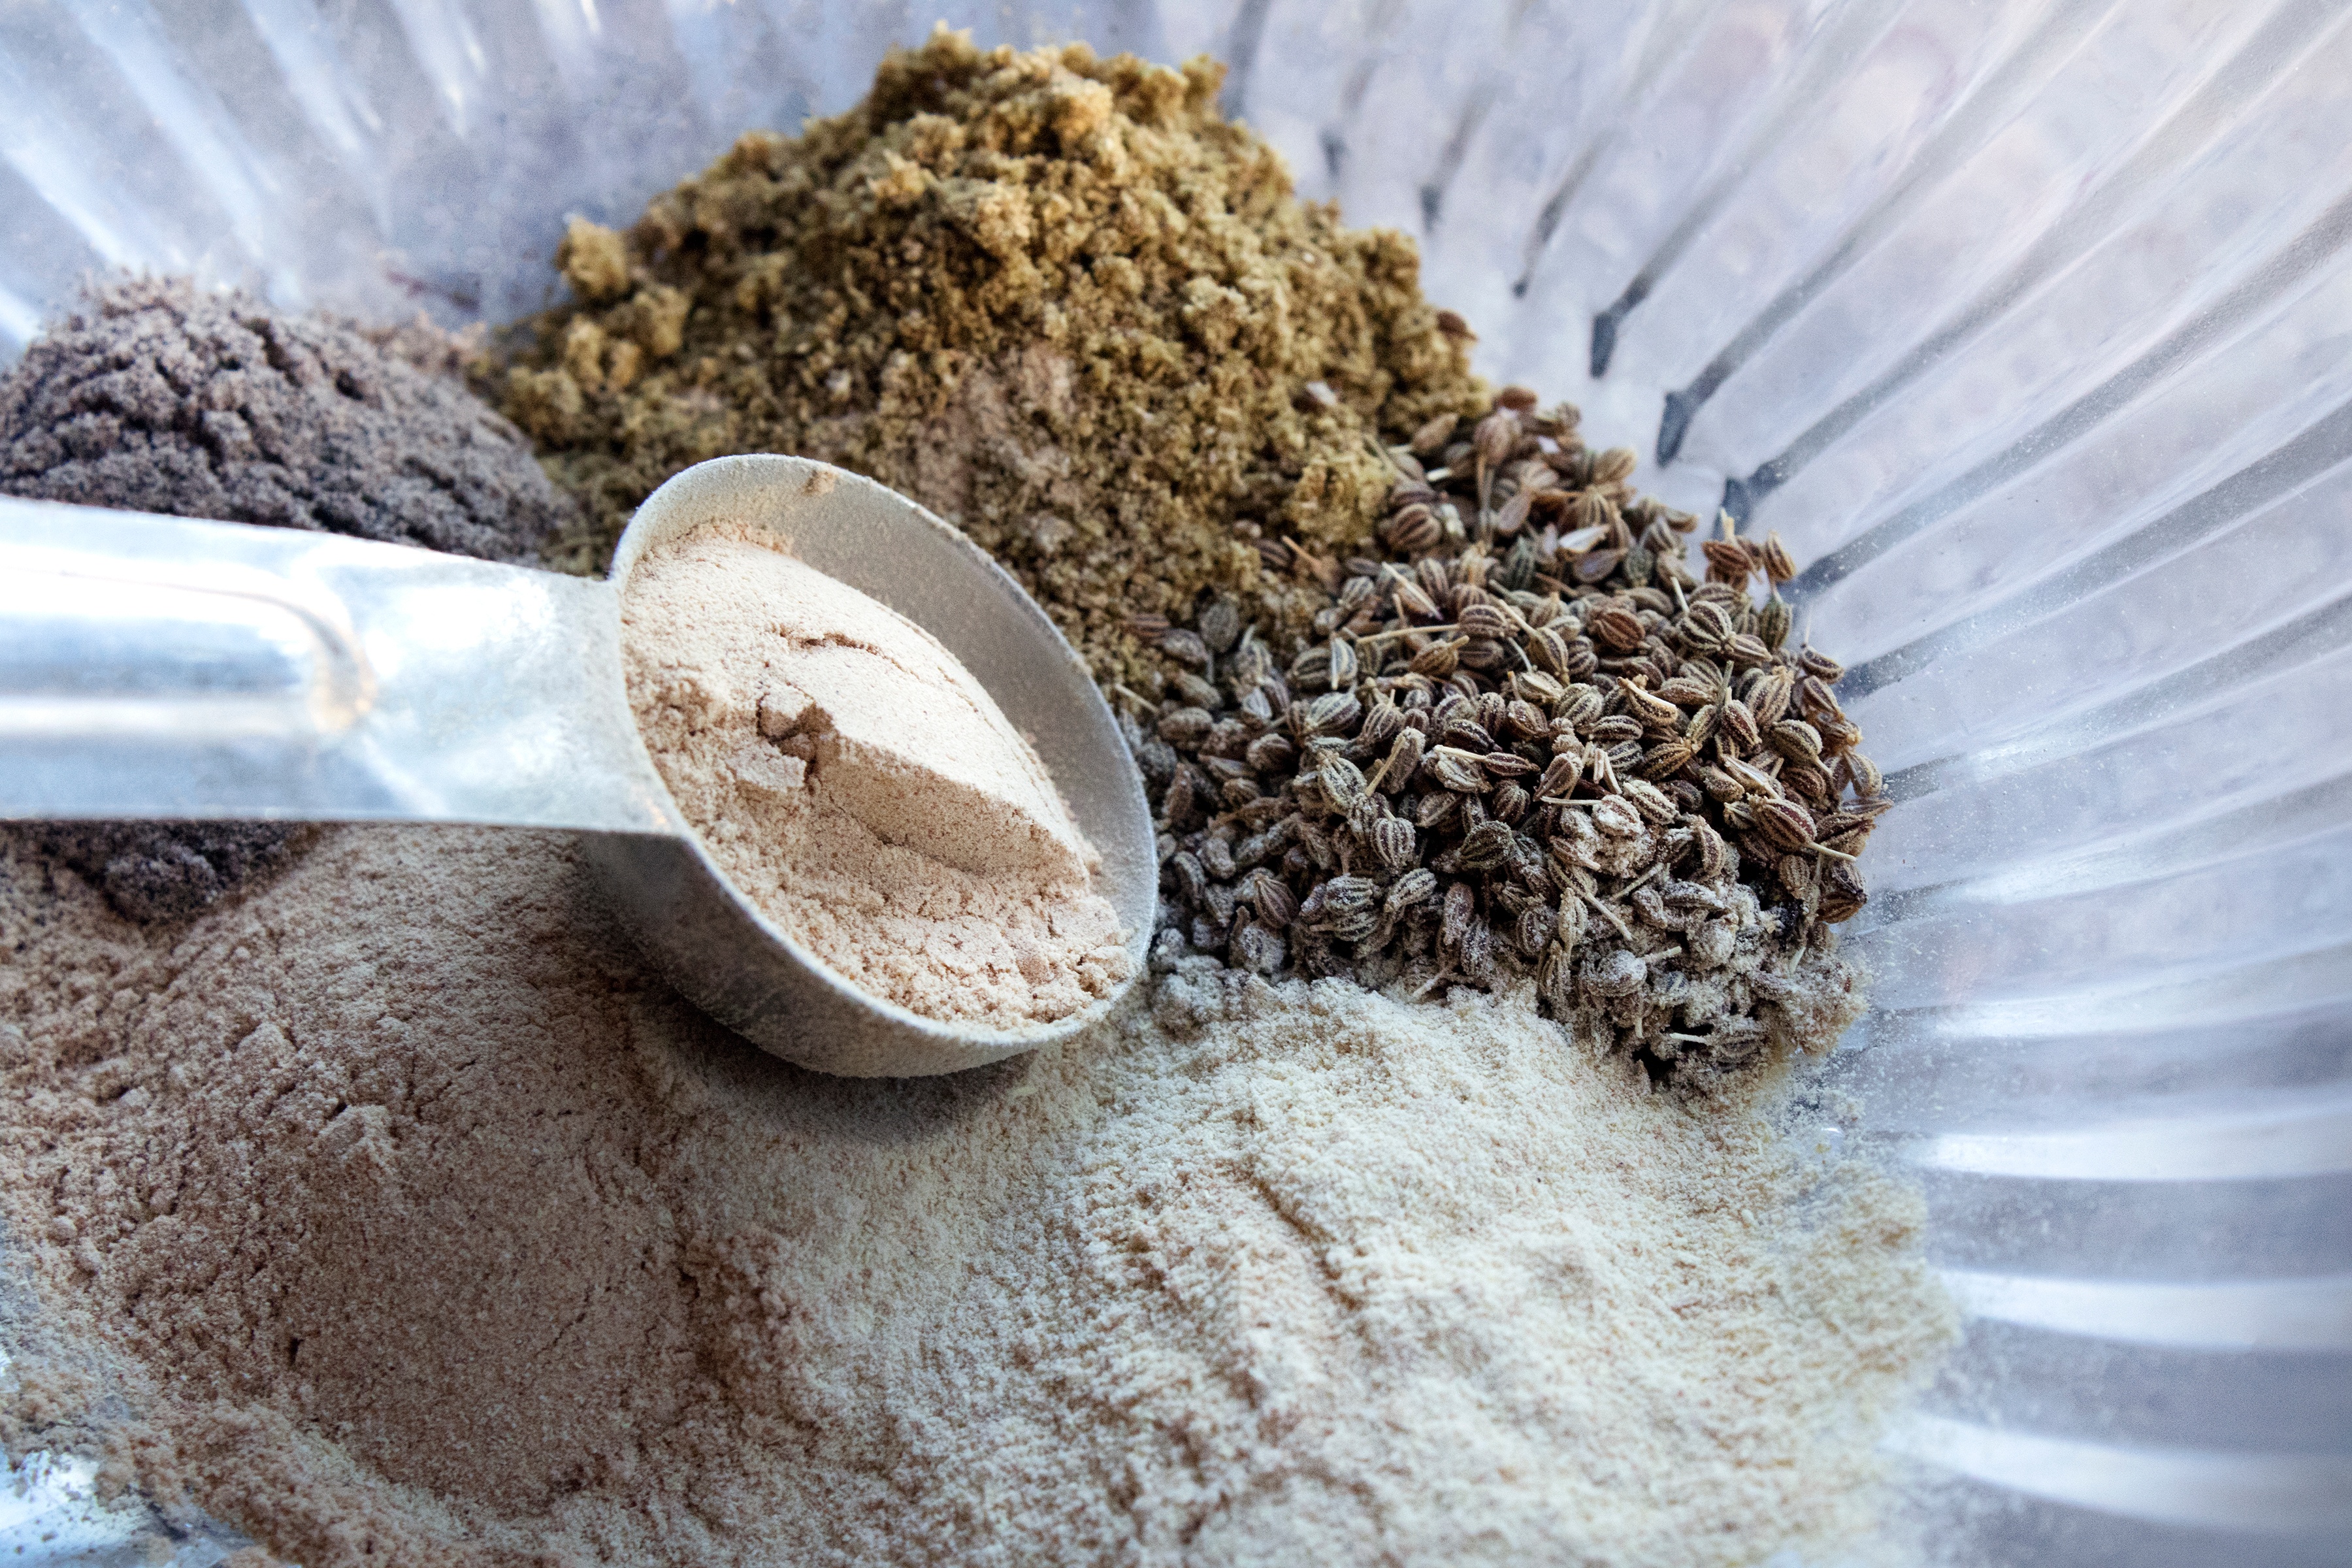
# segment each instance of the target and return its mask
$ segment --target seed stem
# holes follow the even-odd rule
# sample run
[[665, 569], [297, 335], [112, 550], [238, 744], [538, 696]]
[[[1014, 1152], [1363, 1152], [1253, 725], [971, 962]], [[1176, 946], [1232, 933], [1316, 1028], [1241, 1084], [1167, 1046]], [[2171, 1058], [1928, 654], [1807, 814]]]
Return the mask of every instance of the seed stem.
[[1633, 934], [1623, 920], [1608, 905], [1580, 889], [1579, 895], [1591, 908], [1600, 914], [1614, 927], [1621, 936], [1630, 941]]
[[1417, 632], [1424, 634], [1435, 634], [1459, 630], [1458, 622], [1427, 626], [1403, 626], [1392, 630], [1360, 637], [1354, 639], [1359, 646], [1368, 643], [1378, 642]]

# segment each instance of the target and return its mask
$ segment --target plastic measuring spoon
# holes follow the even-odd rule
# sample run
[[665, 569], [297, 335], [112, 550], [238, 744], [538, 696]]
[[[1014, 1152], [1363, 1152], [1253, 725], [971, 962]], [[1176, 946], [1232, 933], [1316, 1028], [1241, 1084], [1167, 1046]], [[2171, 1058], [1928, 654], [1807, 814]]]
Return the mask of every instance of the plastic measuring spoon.
[[623, 688], [619, 590], [649, 548], [720, 519], [770, 529], [803, 561], [892, 607], [940, 639], [1030, 740], [1103, 862], [1097, 884], [1127, 930], [1133, 975], [1143, 971], [1157, 894], [1153, 834], [1141, 784], [1112, 717], [1084, 666], [1041, 610], [981, 549], [940, 519], [879, 484], [804, 458], [751, 456], [716, 459], [678, 474], [646, 500], [623, 534], [604, 582], [317, 533], [0, 499], [0, 818], [461, 823], [575, 830], [616, 912], [669, 979], [709, 1014], [779, 1056], [816, 1069], [853, 1076], [928, 1075], [979, 1065], [1066, 1037], [1108, 1011], [1118, 993], [1059, 1022], [1011, 1032], [940, 1024], [860, 991], [797, 944], [730, 884], [682, 818], [640, 741]]

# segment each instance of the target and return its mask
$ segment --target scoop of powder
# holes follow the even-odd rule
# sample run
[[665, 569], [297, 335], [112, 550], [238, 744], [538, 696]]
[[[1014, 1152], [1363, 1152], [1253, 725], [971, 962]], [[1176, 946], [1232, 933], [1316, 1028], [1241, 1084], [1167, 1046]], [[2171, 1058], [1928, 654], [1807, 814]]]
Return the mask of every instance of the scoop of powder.
[[624, 627], [631, 701], [656, 765], [717, 861], [754, 902], [832, 967], [867, 990], [931, 1017], [1014, 1028], [1078, 1012], [1127, 976], [1129, 963], [1114, 910], [1091, 887], [1094, 855], [1069, 816], [1045, 767], [984, 689], [934, 637], [886, 606], [783, 553], [766, 535], [720, 526], [654, 551], [633, 571], [624, 595]]

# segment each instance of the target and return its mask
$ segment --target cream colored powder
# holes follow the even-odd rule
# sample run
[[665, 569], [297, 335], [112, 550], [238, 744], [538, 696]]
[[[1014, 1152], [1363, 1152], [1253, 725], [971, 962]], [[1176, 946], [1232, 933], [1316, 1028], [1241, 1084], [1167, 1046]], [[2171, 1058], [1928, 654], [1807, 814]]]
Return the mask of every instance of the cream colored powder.
[[57, 1325], [113, 1353], [128, 1415], [81, 1418], [26, 1342], [6, 1389], [11, 1447], [85, 1445], [123, 1476], [236, 1521], [310, 1568], [354, 1564], [1117, 1564], [1573, 1563], [1597, 1568], [1752, 1564], [1788, 1546], [1819, 1561], [1871, 1527], [1883, 1497], [1874, 1433], [1951, 1336], [1951, 1310], [1916, 1250], [1917, 1194], [1855, 1167], [1806, 1168], [1769, 1131], [1759, 1083], [1687, 1105], [1570, 1046], [1521, 994], [1412, 1005], [1334, 983], [1278, 988], [1218, 972], [1176, 974], [1068, 1046], [946, 1079], [853, 1082], [802, 1072], [708, 1025], [638, 967], [563, 838], [468, 830], [335, 829], [275, 883], [173, 931], [129, 926], [69, 875], [0, 853], [0, 1160], [9, 1252]]
[[624, 599], [624, 642], [631, 703], [657, 768], [713, 857], [748, 897], [831, 967], [864, 989], [933, 1018], [1010, 1028], [1066, 1017], [1112, 990], [1130, 968], [1116, 914], [1090, 879], [1097, 858], [1071, 820], [1045, 767], [982, 687], [934, 637], [879, 603], [793, 559], [759, 531], [714, 526], [652, 552], [631, 574]]

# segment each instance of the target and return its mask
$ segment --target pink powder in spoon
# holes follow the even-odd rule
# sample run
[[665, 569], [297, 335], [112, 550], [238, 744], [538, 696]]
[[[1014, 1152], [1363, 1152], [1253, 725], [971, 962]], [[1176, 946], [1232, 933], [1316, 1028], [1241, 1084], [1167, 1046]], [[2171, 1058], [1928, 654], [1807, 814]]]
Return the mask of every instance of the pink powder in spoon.
[[624, 639], [631, 704], [656, 765], [714, 859], [761, 910], [820, 960], [861, 989], [936, 1020], [1011, 1029], [1065, 1018], [1110, 992], [1130, 969], [1116, 912], [1093, 886], [1098, 858], [1076, 828], [1040, 760], [981, 686], [934, 637], [883, 605], [793, 558], [762, 533], [717, 525], [654, 551], [632, 573], [624, 598]]

